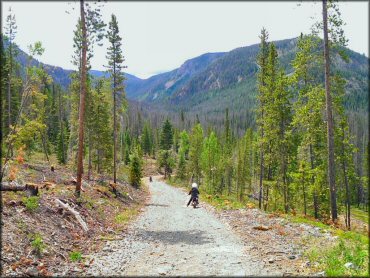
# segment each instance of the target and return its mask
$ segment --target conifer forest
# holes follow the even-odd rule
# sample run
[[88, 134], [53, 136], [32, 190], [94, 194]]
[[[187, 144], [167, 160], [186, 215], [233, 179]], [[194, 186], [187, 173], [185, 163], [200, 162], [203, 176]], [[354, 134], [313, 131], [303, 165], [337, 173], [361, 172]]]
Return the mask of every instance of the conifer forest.
[[[135, 63], [126, 50], [129, 38], [125, 36], [125, 10], [104, 17], [104, 11], [113, 1], [65, 1], [66, 13], [75, 13], [74, 30], [62, 29], [73, 36], [73, 42], [58, 40], [60, 53], [73, 46], [70, 70], [42, 59], [48, 49], [35, 32], [26, 50], [19, 45], [21, 31], [16, 10], [11, 8], [13, 1], [2, 2], [0, 130], [1, 234], [1, 276], [8, 276], [231, 276], [369, 276], [369, 57], [351, 49], [347, 30], [342, 1], [312, 1], [319, 13], [308, 33], [304, 28], [292, 38], [281, 37], [278, 41], [272, 31], [261, 25], [253, 44], [222, 52], [206, 53], [187, 60], [178, 68], [143, 78], [132, 75], [127, 62]], [[199, 205], [192, 207], [189, 191], [195, 183], [199, 193]], [[104, 61], [104, 70], [93, 69], [95, 58]], [[298, 10], [307, 3], [291, 3]], [[126, 1], [114, 3], [124, 8]]]

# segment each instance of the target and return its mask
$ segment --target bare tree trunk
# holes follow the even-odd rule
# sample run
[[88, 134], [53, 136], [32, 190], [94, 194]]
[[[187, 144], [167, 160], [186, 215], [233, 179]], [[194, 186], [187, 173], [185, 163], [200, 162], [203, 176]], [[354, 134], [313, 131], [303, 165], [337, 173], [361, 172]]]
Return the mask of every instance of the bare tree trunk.
[[334, 127], [332, 111], [332, 101], [330, 91], [330, 70], [329, 49], [328, 34], [327, 11], [327, 0], [323, 0], [323, 12], [324, 46], [325, 70], [325, 81], [326, 103], [327, 127], [328, 164], [328, 179], [330, 191], [331, 211], [331, 216], [334, 223], [337, 219], [336, 187], [335, 182], [335, 172], [334, 149]]
[[76, 196], [79, 197], [80, 195], [82, 178], [83, 168], [83, 154], [84, 132], [84, 117], [85, 107], [86, 85], [86, 72], [87, 56], [86, 58], [87, 50], [87, 39], [85, 17], [84, 4], [84, 0], [80, 0], [80, 11], [82, 30], [82, 55], [81, 74], [80, 78], [81, 88], [80, 98], [79, 113], [79, 134], [78, 143], [77, 166], [77, 175], [76, 192]]

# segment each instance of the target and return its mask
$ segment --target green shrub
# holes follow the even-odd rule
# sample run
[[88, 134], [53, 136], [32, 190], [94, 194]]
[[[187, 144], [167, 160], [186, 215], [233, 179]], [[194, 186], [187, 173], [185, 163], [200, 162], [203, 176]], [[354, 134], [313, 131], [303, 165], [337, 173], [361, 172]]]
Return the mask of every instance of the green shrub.
[[115, 223], [119, 224], [124, 223], [128, 221], [130, 217], [129, 216], [127, 213], [123, 212], [124, 213], [117, 214], [115, 217]]
[[45, 245], [42, 238], [40, 234], [34, 234], [33, 236], [33, 240], [31, 241], [31, 245], [33, 249], [37, 255], [41, 255], [41, 254], [45, 248]]
[[39, 206], [39, 197], [35, 196], [30, 196], [32, 197], [26, 197], [22, 198], [22, 201], [28, 211], [32, 212], [36, 210]]
[[81, 252], [77, 251], [74, 251], [70, 253], [69, 256], [69, 257], [72, 262], [76, 262], [81, 260], [82, 259], [82, 255]]

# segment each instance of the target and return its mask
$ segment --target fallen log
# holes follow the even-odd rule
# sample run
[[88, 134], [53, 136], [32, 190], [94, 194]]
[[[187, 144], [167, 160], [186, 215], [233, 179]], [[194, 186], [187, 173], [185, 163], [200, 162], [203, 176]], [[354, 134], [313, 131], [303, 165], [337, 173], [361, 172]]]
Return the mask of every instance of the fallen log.
[[24, 186], [22, 186], [14, 182], [12, 182], [12, 185], [8, 183], [7, 184], [3, 183], [1, 186], [0, 190], [3, 191], [10, 191], [14, 192], [21, 191], [26, 191], [28, 196], [37, 196], [39, 187], [37, 184], [29, 183], [28, 183]]
[[4, 185], [4, 183], [1, 187], [1, 191], [14, 191], [12, 192], [20, 191], [24, 191], [25, 189], [25, 187], [24, 186], [16, 185]]
[[82, 218], [79, 212], [78, 212], [71, 207], [67, 203], [63, 203], [61, 200], [57, 199], [55, 199], [56, 203], [62, 207], [63, 208], [67, 210], [74, 215], [76, 219], [79, 223], [85, 232], [89, 231], [88, 230], [87, 224], [85, 222]]

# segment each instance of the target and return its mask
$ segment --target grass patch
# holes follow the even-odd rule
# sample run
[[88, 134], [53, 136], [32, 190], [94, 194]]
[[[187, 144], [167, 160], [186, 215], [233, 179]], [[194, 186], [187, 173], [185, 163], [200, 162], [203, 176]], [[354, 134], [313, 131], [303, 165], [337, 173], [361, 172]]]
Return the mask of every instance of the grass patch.
[[120, 180], [125, 180], [125, 181], [129, 180], [129, 169], [130, 171], [129, 165], [125, 165], [124, 163], [120, 163], [118, 166], [117, 173], [117, 178]]
[[[321, 245], [312, 247], [305, 253], [311, 262], [318, 262], [317, 269], [325, 272], [326, 276], [368, 276], [369, 272], [368, 265], [369, 265], [368, 248], [369, 241], [368, 237], [359, 233], [350, 231], [344, 231], [336, 228], [333, 233], [338, 236], [338, 240], [332, 244], [325, 247]], [[353, 267], [346, 267], [345, 263], [352, 263]]]
[[69, 256], [70, 260], [73, 262], [77, 262], [81, 261], [82, 257], [82, 256], [81, 252], [77, 251], [74, 251], [70, 253]]
[[115, 216], [114, 221], [116, 224], [120, 225], [124, 224], [128, 222], [135, 216], [138, 214], [138, 210], [136, 209], [125, 209], [125, 210], [119, 213]]
[[217, 195], [204, 194], [203, 196], [204, 196], [203, 200], [215, 207], [215, 208], [220, 210], [225, 209], [225, 210], [246, 208], [244, 207], [247, 205], [243, 202], [239, 201], [234, 198], [230, 196], [220, 195], [215, 194]]
[[366, 223], [369, 223], [369, 217], [368, 212], [366, 212], [357, 208], [351, 208], [351, 215], [352, 217], [362, 221]]
[[22, 201], [28, 211], [33, 212], [39, 207], [39, 197], [37, 196], [32, 196], [30, 197], [24, 197], [23, 196]]
[[324, 229], [329, 229], [331, 228], [329, 225], [325, 224], [318, 220], [310, 217], [306, 217], [302, 215], [303, 216], [297, 215], [296, 216], [290, 215], [285, 215], [287, 214], [283, 215], [288, 221], [295, 223], [302, 223], [310, 225]]

